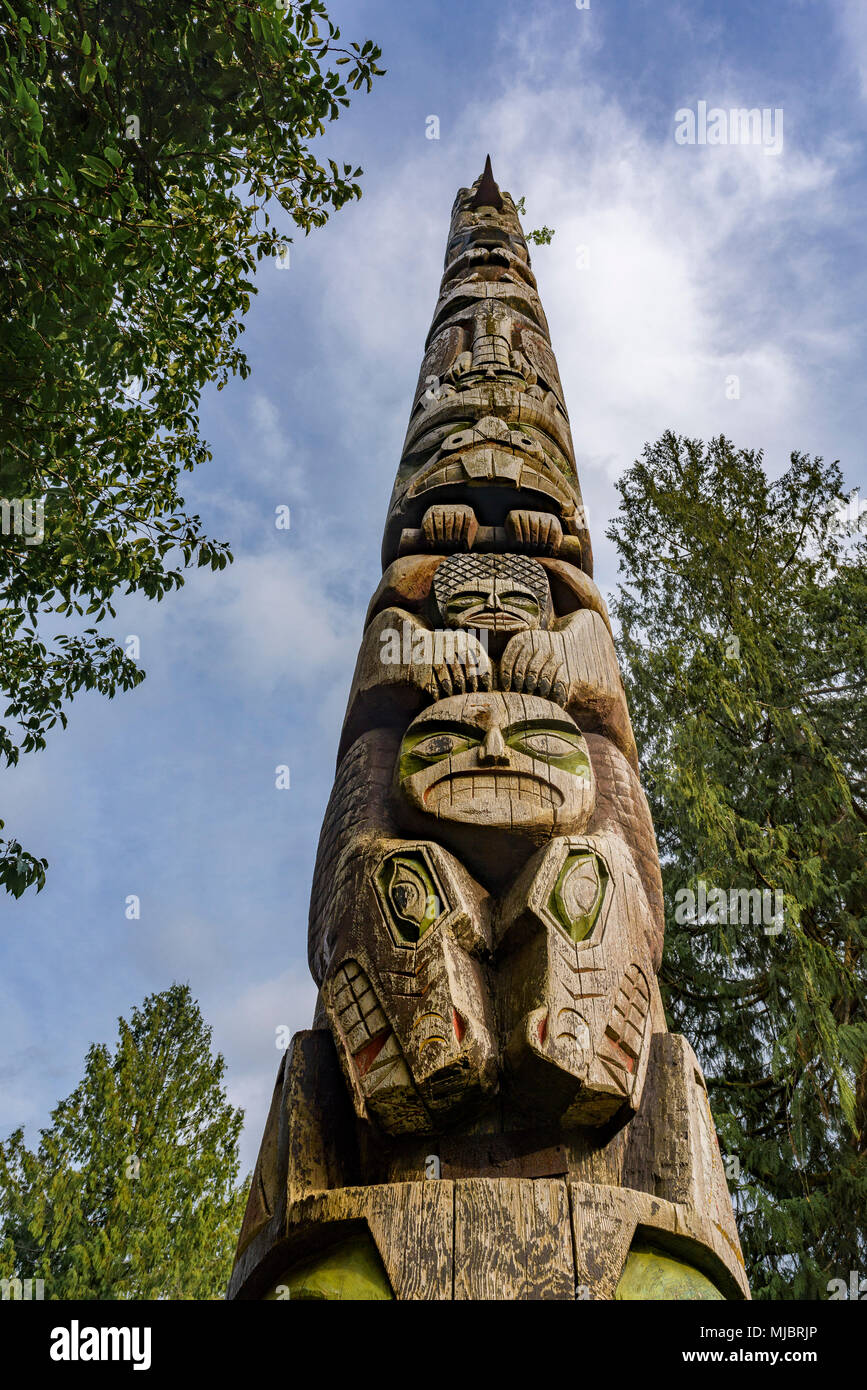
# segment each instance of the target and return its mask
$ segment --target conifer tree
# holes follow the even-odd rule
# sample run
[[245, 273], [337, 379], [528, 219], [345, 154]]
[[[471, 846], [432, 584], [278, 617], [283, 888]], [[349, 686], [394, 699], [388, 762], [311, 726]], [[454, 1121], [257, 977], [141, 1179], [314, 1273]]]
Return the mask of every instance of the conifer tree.
[[[703, 1065], [727, 1166], [754, 1297], [827, 1299], [830, 1281], [867, 1271], [867, 957], [867, 784], [867, 540], [856, 524], [861, 507], [855, 497], [842, 509], [843, 478], [838, 465], [795, 453], [782, 477], [768, 479], [761, 453], [736, 448], [723, 437], [704, 443], [667, 433], [629, 469], [619, 484], [622, 506], [608, 533], [618, 547], [624, 579], [614, 606], [632, 714], [663, 864], [667, 926], [662, 982], [671, 1026], [692, 1039]], [[755, 889], [781, 894], [781, 919], [738, 921], [733, 892]], [[728, 906], [699, 910], [701, 884], [724, 893]]]
[[211, 1051], [211, 1034], [188, 987], [176, 984], [132, 1009], [129, 1021], [121, 1017], [115, 1051], [97, 1043], [88, 1050], [82, 1082], [56, 1107], [35, 1151], [27, 1148], [20, 1128], [0, 1148], [0, 1277], [43, 1280], [45, 1299], [222, 1299], [245, 1206], [247, 1184], [238, 1185], [238, 1143], [244, 1113], [229, 1104], [224, 1088], [225, 1062]]

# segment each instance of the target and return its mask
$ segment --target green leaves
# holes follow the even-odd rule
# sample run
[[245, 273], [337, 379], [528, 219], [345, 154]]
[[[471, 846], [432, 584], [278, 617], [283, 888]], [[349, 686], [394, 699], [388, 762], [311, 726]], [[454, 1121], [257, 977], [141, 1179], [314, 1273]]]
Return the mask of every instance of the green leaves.
[[[231, 558], [227, 544], [207, 540], [198, 517], [187, 516], [177, 478], [211, 458], [199, 431], [198, 408], [202, 388], [250, 372], [237, 340], [255, 288], [252, 278], [259, 257], [273, 252], [275, 209], [307, 233], [360, 193], [358, 168], [316, 158], [309, 143], [340, 111], [337, 57], [351, 57], [347, 77], [370, 85], [380, 53], [370, 41], [337, 50], [338, 33], [321, 0], [283, 5], [264, 0], [200, 0], [193, 6], [143, 0], [21, 2], [0, 6], [0, 103], [4, 118], [4, 158], [0, 165], [0, 229], [7, 271], [0, 284], [0, 466], [11, 481], [0, 498], [47, 498], [43, 541], [26, 546], [18, 536], [0, 535], [0, 667], [9, 723], [0, 726], [0, 754], [13, 763], [20, 752], [38, 749], [76, 691], [90, 682], [110, 696], [132, 679], [111, 644], [64, 645], [54, 623], [90, 612], [101, 622], [116, 588], [157, 598], [181, 585], [183, 568], [200, 563], [220, 570]], [[0, 884], [21, 892], [18, 850], [0, 840]], [[35, 622], [32, 637], [19, 626], [24, 612]], [[41, 883], [42, 865], [26, 882]]]
[[173, 985], [118, 1021], [118, 1037], [113, 1051], [100, 1044], [89, 1048], [82, 1083], [56, 1107], [35, 1151], [27, 1150], [21, 1129], [14, 1132], [0, 1149], [0, 1277], [44, 1278], [46, 1299], [222, 1299], [245, 1204], [247, 1184], [238, 1185], [238, 1143], [244, 1115], [226, 1100], [224, 1058], [211, 1052], [211, 1035], [187, 986]]
[[88, 155], [82, 162], [81, 171], [87, 178], [100, 186], [104, 186], [113, 179], [115, 170], [106, 161], [94, 155]]
[[[847, 540], [834, 520], [844, 485], [838, 465], [795, 453], [782, 477], [769, 480], [759, 452], [735, 448], [723, 437], [704, 443], [667, 433], [620, 480], [621, 510], [608, 533], [618, 546], [624, 578], [615, 606], [626, 686], [660, 848], [668, 919], [662, 978], [671, 1025], [693, 1038], [704, 1064], [724, 1148], [738, 1158], [742, 1174], [734, 1195], [754, 1296], [826, 1298], [828, 1280], [863, 1263], [867, 1201], [867, 789], [863, 751], [867, 734], [867, 540]], [[722, 890], [777, 889], [785, 899], [785, 928], [778, 934], [755, 922], [682, 925], [673, 911], [679, 890], [695, 890], [699, 879]]]
[[544, 224], [542, 228], [532, 230], [526, 234], [526, 240], [537, 245], [545, 245], [550, 244], [555, 234], [554, 229], [548, 227]]
[[[545, 245], [550, 244], [555, 234], [555, 230], [544, 225], [542, 227], [525, 233], [525, 240], [536, 245]], [[519, 217], [526, 216], [525, 196], [521, 196], [515, 203], [516, 211]]]

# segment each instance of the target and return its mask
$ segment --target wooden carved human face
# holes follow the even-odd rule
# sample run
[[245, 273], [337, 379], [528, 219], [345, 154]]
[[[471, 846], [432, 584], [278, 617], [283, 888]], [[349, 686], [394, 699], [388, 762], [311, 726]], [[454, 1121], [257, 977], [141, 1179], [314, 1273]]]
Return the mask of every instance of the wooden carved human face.
[[543, 567], [535, 560], [519, 555], [467, 555], [450, 556], [439, 567], [434, 578], [433, 591], [438, 624], [448, 628], [484, 629], [494, 638], [508, 639], [514, 633], [546, 626], [551, 606], [548, 580]]
[[455, 847], [471, 863], [483, 863], [486, 878], [493, 879], [519, 862], [520, 853], [545, 842], [553, 835], [581, 831], [589, 820], [594, 804], [594, 782], [587, 746], [575, 722], [558, 706], [544, 699], [512, 693], [484, 692], [446, 698], [425, 709], [410, 725], [402, 741], [396, 774], [399, 795], [413, 825]]

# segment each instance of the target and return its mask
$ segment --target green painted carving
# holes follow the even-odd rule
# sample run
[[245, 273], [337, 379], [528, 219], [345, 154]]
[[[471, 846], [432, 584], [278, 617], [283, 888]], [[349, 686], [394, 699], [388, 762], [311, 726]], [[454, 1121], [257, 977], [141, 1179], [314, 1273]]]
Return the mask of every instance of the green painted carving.
[[[528, 757], [584, 779], [590, 778], [590, 762], [577, 727], [548, 719], [536, 719], [502, 727], [501, 732], [505, 745]], [[403, 780], [432, 765], [483, 745], [485, 738], [485, 727], [449, 720], [439, 723], [429, 719], [418, 726], [413, 726], [404, 738], [401, 748], [399, 776]]]
[[708, 1277], [692, 1266], [649, 1244], [637, 1244], [630, 1251], [614, 1296], [615, 1300], [634, 1301], [716, 1300], [725, 1301], [724, 1297]]
[[567, 857], [550, 897], [548, 906], [553, 915], [573, 941], [578, 942], [588, 937], [597, 920], [609, 881], [608, 871], [601, 857], [589, 851], [573, 853]]
[[370, 1235], [359, 1235], [321, 1254], [310, 1257], [290, 1268], [275, 1284], [265, 1297], [269, 1302], [283, 1299], [298, 1300], [352, 1301], [393, 1300], [394, 1296], [379, 1254]]
[[522, 753], [583, 778], [590, 778], [590, 761], [578, 729], [569, 730], [566, 726], [536, 719], [513, 726], [507, 731], [505, 740], [507, 745]]
[[445, 906], [442, 893], [423, 852], [389, 855], [379, 868], [376, 878], [377, 887], [393, 936], [399, 946], [414, 946], [442, 914]]

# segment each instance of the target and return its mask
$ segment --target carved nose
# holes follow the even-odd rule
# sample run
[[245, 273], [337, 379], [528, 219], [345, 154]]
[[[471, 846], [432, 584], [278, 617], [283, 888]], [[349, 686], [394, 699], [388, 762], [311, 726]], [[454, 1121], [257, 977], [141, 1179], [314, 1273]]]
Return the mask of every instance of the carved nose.
[[485, 601], [484, 606], [480, 611], [484, 614], [491, 614], [498, 617], [503, 611], [503, 606], [498, 596], [495, 594], [489, 596]]
[[487, 733], [479, 753], [479, 761], [483, 764], [508, 764], [510, 760], [508, 751], [499, 728], [493, 726]]

